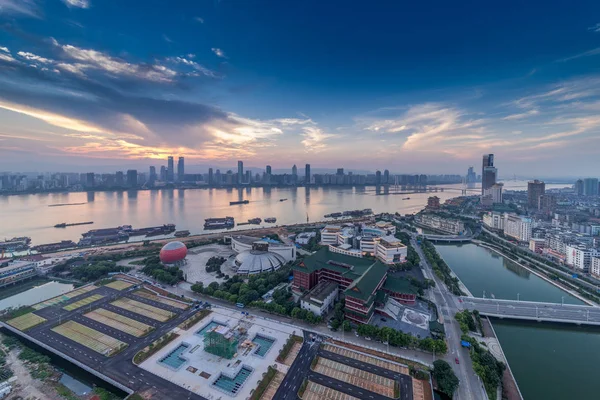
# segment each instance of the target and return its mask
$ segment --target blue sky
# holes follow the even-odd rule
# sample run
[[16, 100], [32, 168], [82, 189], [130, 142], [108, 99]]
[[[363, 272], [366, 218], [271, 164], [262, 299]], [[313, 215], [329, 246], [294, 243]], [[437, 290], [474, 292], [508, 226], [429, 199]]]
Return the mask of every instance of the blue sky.
[[90, 168], [158, 165], [168, 154], [185, 155], [189, 164], [232, 166], [237, 158], [256, 168], [269, 163], [278, 168], [308, 162], [316, 166], [365, 169], [388, 168], [394, 172], [463, 173], [468, 165], [478, 165], [482, 154], [494, 151], [501, 174], [531, 176], [598, 176], [600, 151], [600, 2], [580, 1], [576, 6], [565, 1], [485, 3], [412, 2], [385, 1], [371, 2], [311, 1], [293, 2], [246, 0], [146, 1], [116, 0], [0, 0], [0, 169], [25, 170], [77, 170], [85, 166]]

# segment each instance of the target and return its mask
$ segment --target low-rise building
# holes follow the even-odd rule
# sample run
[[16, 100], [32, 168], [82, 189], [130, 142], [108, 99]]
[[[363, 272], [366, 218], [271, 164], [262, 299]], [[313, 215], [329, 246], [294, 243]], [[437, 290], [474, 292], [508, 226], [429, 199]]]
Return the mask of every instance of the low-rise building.
[[337, 283], [325, 280], [320, 282], [311, 290], [300, 299], [301, 308], [312, 312], [317, 315], [324, 315], [332, 308], [334, 303], [338, 298], [339, 291]]
[[541, 238], [531, 238], [529, 242], [529, 249], [534, 252], [540, 254], [542, 253], [545, 246], [546, 240]]
[[459, 220], [444, 218], [437, 215], [431, 214], [417, 214], [414, 219], [416, 223], [428, 228], [429, 228], [453, 235], [459, 235], [463, 233], [465, 229], [463, 222]]
[[6, 267], [0, 268], [0, 287], [2, 287], [25, 280], [38, 275], [38, 271], [37, 271], [35, 266], [35, 262], [27, 261], [12, 261], [8, 262]]
[[326, 225], [321, 231], [321, 244], [323, 245], [338, 244], [338, 235], [341, 231], [341, 226], [337, 225]]
[[303, 232], [296, 235], [295, 240], [296, 243], [302, 245], [307, 245], [313, 237], [316, 237], [316, 232]]
[[261, 251], [270, 252], [278, 254], [284, 258], [286, 262], [294, 261], [296, 258], [296, 246], [293, 244], [286, 244], [267, 238], [260, 238], [243, 235], [234, 235], [230, 236], [232, 249], [238, 253], [241, 253], [245, 251], [256, 250], [257, 246], [255, 245], [259, 245]]
[[385, 236], [387, 237], [380, 238], [376, 246], [376, 256], [379, 260], [385, 264], [389, 264], [404, 263], [407, 257], [407, 247], [398, 239], [393, 236]]
[[566, 253], [566, 261], [567, 265], [571, 266], [584, 272], [590, 272], [591, 262], [592, 264], [592, 258], [598, 256], [599, 254], [596, 249], [592, 249], [582, 245], [572, 245], [567, 246]]

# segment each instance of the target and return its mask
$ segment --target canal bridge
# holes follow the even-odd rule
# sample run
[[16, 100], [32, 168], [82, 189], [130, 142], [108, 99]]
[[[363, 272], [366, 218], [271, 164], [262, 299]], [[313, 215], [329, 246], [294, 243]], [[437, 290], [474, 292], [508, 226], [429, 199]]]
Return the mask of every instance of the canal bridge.
[[537, 321], [567, 323], [571, 323], [579, 325], [593, 325], [600, 326], [600, 307], [585, 305], [579, 305], [510, 300], [483, 298], [478, 298], [466, 296], [461, 296], [460, 299], [465, 309], [472, 311], [477, 310], [481, 315], [485, 315], [491, 317]]
[[469, 235], [442, 235], [424, 234], [423, 237], [432, 242], [438, 242], [457, 243], [470, 242], [473, 236]]

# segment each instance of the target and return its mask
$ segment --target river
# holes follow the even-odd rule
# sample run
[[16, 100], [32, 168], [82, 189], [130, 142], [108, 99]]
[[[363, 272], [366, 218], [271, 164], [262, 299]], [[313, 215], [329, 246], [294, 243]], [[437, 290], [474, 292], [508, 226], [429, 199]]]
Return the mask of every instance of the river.
[[[171, 190], [154, 190], [115, 192], [91, 192], [36, 194], [9, 196], [0, 196], [0, 207], [2, 218], [0, 226], [0, 238], [9, 238], [15, 236], [30, 236], [34, 245], [65, 240], [79, 241], [83, 232], [93, 229], [113, 227], [127, 224], [139, 228], [171, 223], [176, 224], [178, 230], [188, 230], [193, 234], [203, 233], [204, 218], [231, 216], [238, 222], [244, 222], [251, 218], [276, 217], [279, 225], [323, 220], [325, 214], [348, 210], [371, 208], [376, 213], [384, 212], [415, 213], [426, 207], [428, 196], [437, 195], [443, 201], [461, 194], [462, 185], [444, 185], [444, 191], [421, 193], [407, 193], [395, 192], [393, 187], [346, 187], [250, 188]], [[505, 184], [505, 189], [520, 190], [526, 189], [526, 181], [510, 181]], [[82, 225], [63, 228], [54, 228], [54, 224], [83, 222], [94, 221], [93, 225]], [[229, 206], [229, 201], [249, 200], [249, 204]], [[82, 203], [82, 204], [54, 207], [49, 205]], [[546, 186], [561, 188], [566, 183]], [[478, 193], [478, 188], [474, 186], [469, 193]]]
[[[493, 325], [524, 398], [536, 400], [590, 399], [597, 398], [600, 391], [600, 382], [597, 378], [596, 366], [600, 356], [600, 328], [532, 322], [493, 320]], [[484, 248], [471, 244], [465, 245], [436, 245], [437, 249], [448, 265], [475, 296], [481, 297], [484, 290], [488, 298], [493, 293], [496, 298], [517, 300], [517, 296], [522, 300], [560, 303], [564, 296], [564, 303], [583, 304], [580, 300], [554, 286], [512, 262]]]

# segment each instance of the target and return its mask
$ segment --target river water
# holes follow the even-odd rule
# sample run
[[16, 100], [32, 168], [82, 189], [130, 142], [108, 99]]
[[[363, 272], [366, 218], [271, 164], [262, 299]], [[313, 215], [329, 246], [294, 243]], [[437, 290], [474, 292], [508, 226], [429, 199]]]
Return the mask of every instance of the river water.
[[42, 284], [10, 297], [0, 300], [0, 310], [12, 307], [16, 308], [22, 306], [32, 305], [60, 295], [70, 291], [74, 288], [73, 284], [60, 283], [55, 281]]
[[[597, 377], [597, 364], [600, 359], [600, 328], [530, 322], [499, 320], [493, 320], [493, 325], [524, 398], [529, 399], [559, 400], [568, 399], [594, 399], [600, 396], [600, 381]], [[449, 266], [475, 296], [481, 297], [484, 290], [488, 298], [493, 293], [496, 298], [516, 300], [518, 295], [521, 300], [561, 303], [563, 296], [565, 303], [576, 304], [584, 304], [581, 301], [510, 261], [484, 248], [471, 244], [464, 245], [436, 245], [437, 249]]]
[[[377, 213], [384, 212], [415, 213], [424, 208], [429, 196], [437, 195], [443, 201], [461, 194], [462, 185], [447, 185], [435, 193], [396, 193], [392, 187], [376, 187], [254, 188], [131, 191], [127, 192], [93, 192], [37, 194], [10, 196], [0, 196], [0, 238], [19, 236], [31, 236], [34, 245], [65, 240], [77, 241], [81, 238], [81, 234], [91, 229], [114, 227], [126, 224], [139, 228], [171, 223], [176, 224], [178, 230], [189, 230], [193, 235], [203, 232], [204, 218], [231, 216], [238, 222], [245, 222], [251, 218], [276, 217], [279, 225], [323, 220], [325, 214], [349, 210], [370, 208]], [[521, 190], [526, 188], [526, 182], [520, 181], [505, 183], [506, 189]], [[94, 221], [93, 225], [82, 225], [64, 228], [54, 228], [54, 224], [83, 222]], [[249, 200], [249, 204], [229, 206], [229, 201]], [[83, 203], [78, 205], [48, 207], [49, 205]], [[476, 186], [470, 189], [469, 194], [478, 193]], [[565, 183], [547, 187], [564, 187]]]

